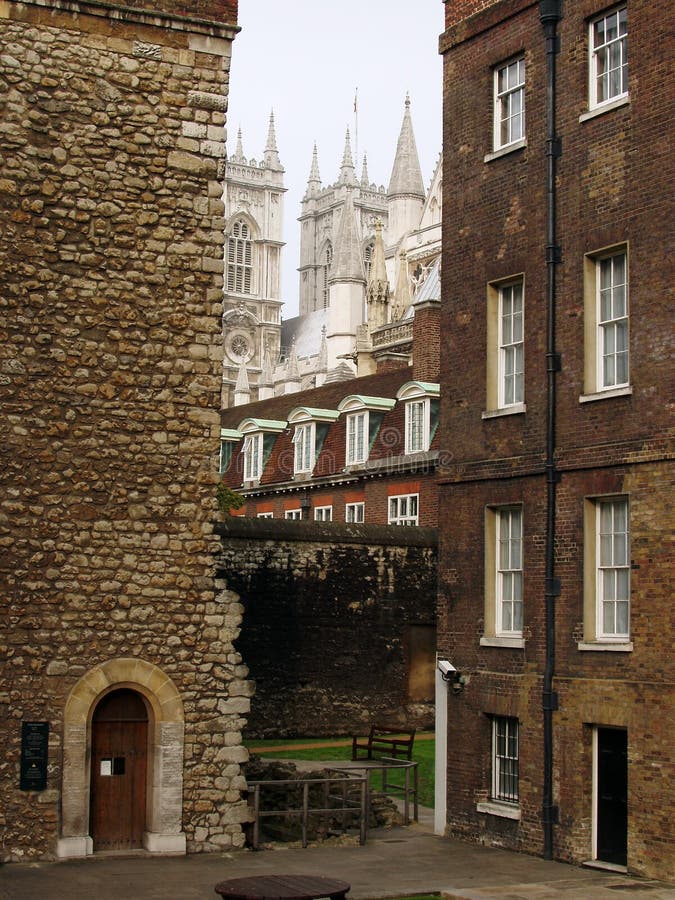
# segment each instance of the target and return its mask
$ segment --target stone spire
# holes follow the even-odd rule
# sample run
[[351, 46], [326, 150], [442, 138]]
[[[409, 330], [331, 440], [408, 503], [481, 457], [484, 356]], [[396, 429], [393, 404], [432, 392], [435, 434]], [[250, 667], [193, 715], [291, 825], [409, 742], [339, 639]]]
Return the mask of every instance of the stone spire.
[[367, 157], [364, 152], [361, 180], [361, 188], [368, 189], [369, 185], [369, 181], [367, 165]]
[[318, 155], [316, 143], [314, 143], [311, 167], [305, 195], [306, 197], [315, 196], [321, 189], [321, 181], [318, 164]]
[[347, 127], [344, 151], [343, 156], [338, 183], [346, 185], [351, 185], [356, 184], [355, 169], [352, 157], [349, 128]]
[[267, 140], [264, 153], [264, 160], [267, 168], [277, 171], [284, 171], [280, 162], [276, 142], [274, 119], [274, 114], [272, 109], [270, 116]]
[[318, 368], [319, 372], [326, 372], [328, 367], [328, 358], [326, 334], [327, 330], [325, 325], [323, 325], [321, 331], [321, 340], [319, 353]]
[[383, 226], [381, 220], [378, 219], [375, 224], [375, 240], [370, 272], [366, 293], [368, 313], [368, 326], [371, 331], [386, 324], [388, 319], [388, 311], [390, 292], [390, 288], [386, 273], [384, 247], [382, 235]]
[[242, 135], [241, 127], [239, 127], [237, 134], [237, 139], [235, 152], [230, 159], [231, 162], [239, 164], [246, 164], [246, 159], [243, 152]]
[[394, 298], [392, 305], [392, 321], [397, 321], [402, 318], [411, 303], [410, 287], [408, 275], [408, 270], [407, 257], [405, 249], [401, 249], [399, 253], [399, 263], [398, 274]]
[[250, 402], [250, 389], [245, 358], [242, 358], [239, 369], [234, 391], [234, 406], [244, 405]]
[[413, 129], [410, 111], [410, 98], [406, 95], [404, 116], [398, 140], [397, 148], [388, 189], [388, 198], [404, 195], [419, 197], [423, 200], [426, 196]]
[[348, 188], [336, 239], [331, 273], [330, 278], [330, 283], [338, 281], [359, 281], [365, 284], [365, 273], [361, 251], [361, 240], [351, 188]]
[[299, 391], [301, 387], [301, 382], [299, 370], [296, 341], [294, 335], [292, 342], [289, 355], [286, 366], [285, 393], [293, 393]]
[[297, 378], [299, 373], [296, 341], [295, 336], [293, 336], [289, 355], [287, 363], [287, 373], [289, 378]]

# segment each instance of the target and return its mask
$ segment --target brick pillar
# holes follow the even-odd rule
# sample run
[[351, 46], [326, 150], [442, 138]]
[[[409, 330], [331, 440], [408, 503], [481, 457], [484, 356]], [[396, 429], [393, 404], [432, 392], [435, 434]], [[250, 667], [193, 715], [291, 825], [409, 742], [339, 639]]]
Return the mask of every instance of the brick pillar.
[[415, 314], [413, 322], [413, 380], [435, 383], [439, 381], [440, 355], [440, 300], [429, 300], [415, 306]]

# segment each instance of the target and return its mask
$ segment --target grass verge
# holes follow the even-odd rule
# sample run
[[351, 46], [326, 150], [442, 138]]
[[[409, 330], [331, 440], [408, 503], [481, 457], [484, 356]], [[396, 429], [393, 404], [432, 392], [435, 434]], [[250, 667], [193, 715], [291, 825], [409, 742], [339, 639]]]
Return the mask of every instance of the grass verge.
[[[325, 761], [351, 760], [351, 740], [338, 738], [310, 739], [305, 738], [289, 740], [259, 740], [247, 741], [246, 745], [251, 753], [282, 759], [295, 759]], [[419, 794], [419, 803], [424, 806], [434, 807], [434, 760], [435, 740], [423, 738], [414, 742], [413, 758], [418, 764]]]

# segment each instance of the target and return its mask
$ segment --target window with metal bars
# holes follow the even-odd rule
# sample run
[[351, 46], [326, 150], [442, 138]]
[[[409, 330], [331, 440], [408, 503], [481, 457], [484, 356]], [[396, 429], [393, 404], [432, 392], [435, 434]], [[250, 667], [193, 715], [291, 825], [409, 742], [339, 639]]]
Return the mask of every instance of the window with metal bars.
[[496, 716], [493, 718], [492, 739], [492, 754], [493, 758], [492, 773], [492, 799], [499, 801], [511, 803], [517, 803], [519, 799], [519, 724], [517, 718]]

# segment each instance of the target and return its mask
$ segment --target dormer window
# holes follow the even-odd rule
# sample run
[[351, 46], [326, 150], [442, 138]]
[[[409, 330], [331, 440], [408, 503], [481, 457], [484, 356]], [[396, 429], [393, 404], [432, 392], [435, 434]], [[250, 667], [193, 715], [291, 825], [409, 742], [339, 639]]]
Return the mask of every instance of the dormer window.
[[367, 457], [367, 445], [366, 436], [368, 432], [368, 412], [364, 411], [347, 416], [346, 423], [347, 436], [346, 451], [346, 465], [352, 465], [364, 462]]
[[258, 433], [247, 435], [244, 439], [243, 449], [244, 457], [244, 481], [259, 480], [262, 469], [262, 435]]
[[401, 387], [397, 394], [397, 399], [405, 403], [405, 453], [410, 454], [428, 451], [438, 423], [439, 385], [420, 382], [409, 382]]
[[218, 470], [221, 475], [226, 472], [229, 467], [233, 455], [234, 449], [242, 437], [241, 433], [235, 430], [222, 428], [221, 433], [219, 460], [219, 465]]
[[250, 418], [240, 423], [238, 431], [244, 438], [242, 447], [243, 465], [243, 482], [258, 482], [262, 477], [265, 466], [270, 456], [277, 435], [285, 429], [286, 421], [256, 419]]
[[350, 395], [342, 400], [338, 407], [339, 412], [346, 414], [345, 423], [346, 436], [345, 455], [345, 462], [347, 466], [359, 466], [365, 464], [381, 424], [385, 412], [393, 408], [396, 400], [380, 397], [369, 397], [358, 395]]
[[294, 473], [311, 472], [314, 462], [315, 428], [312, 422], [296, 426], [293, 441], [295, 449], [294, 454]]
[[288, 424], [294, 427], [293, 440], [294, 450], [294, 475], [308, 475], [312, 473], [330, 425], [340, 416], [337, 410], [321, 409], [305, 407], [298, 407], [289, 414]]

